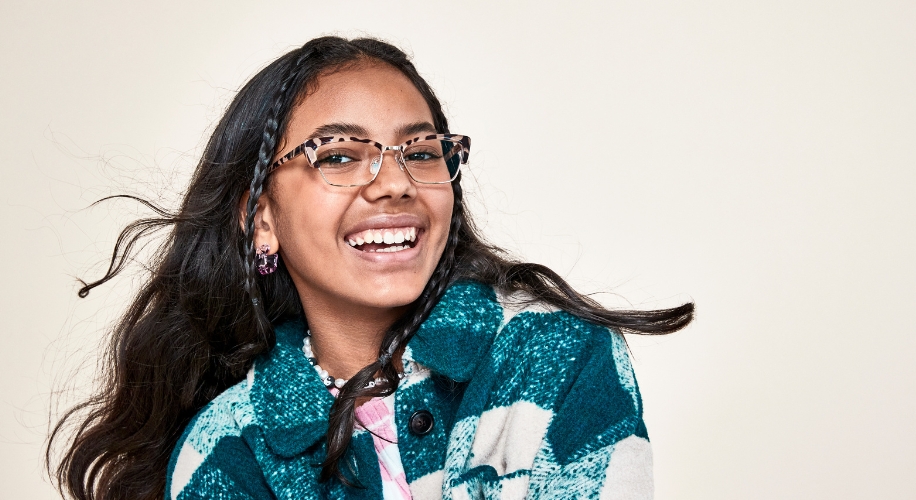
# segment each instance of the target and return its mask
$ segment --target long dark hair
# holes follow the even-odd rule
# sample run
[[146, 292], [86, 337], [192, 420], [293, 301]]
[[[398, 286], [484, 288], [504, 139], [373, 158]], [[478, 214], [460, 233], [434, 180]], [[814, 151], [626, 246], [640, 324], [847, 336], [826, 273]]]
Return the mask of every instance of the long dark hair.
[[[119, 235], [105, 276], [80, 288], [81, 298], [122, 271], [140, 240], [161, 229], [170, 231], [150, 267], [152, 272], [112, 332], [102, 387], [94, 397], [67, 412], [53, 429], [46, 454], [47, 465], [62, 492], [78, 499], [162, 499], [169, 455], [192, 416], [224, 390], [241, 380], [257, 356], [272, 350], [275, 340], [271, 324], [303, 313], [298, 294], [284, 265], [268, 277], [256, 274], [253, 223], [261, 193], [271, 185], [266, 169], [279, 148], [292, 107], [314, 87], [321, 74], [368, 62], [382, 62], [397, 69], [410, 79], [428, 103], [437, 133], [448, 133], [448, 123], [438, 99], [404, 52], [386, 42], [365, 38], [351, 40], [322, 36], [286, 54], [263, 69], [240, 90], [212, 134], [179, 209], [173, 213], [139, 197], [157, 215], [130, 223]], [[447, 244], [438, 264], [420, 296], [385, 335], [376, 361], [359, 371], [341, 391], [331, 409], [327, 441], [328, 454], [320, 470], [320, 479], [343, 478], [340, 467], [354, 428], [354, 409], [358, 398], [390, 394], [399, 385], [394, 359], [448, 288], [456, 280], [476, 280], [506, 291], [524, 291], [530, 300], [546, 302], [585, 319], [626, 333], [661, 334], [676, 331], [691, 322], [694, 304], [653, 311], [609, 310], [575, 291], [563, 278], [542, 265], [517, 261], [481, 238], [465, 210], [459, 176], [453, 183], [454, 204]], [[52, 444], [70, 434], [59, 464], [52, 466]], [[250, 194], [244, 221], [236, 207], [247, 190]], [[387, 381], [370, 389], [364, 386], [380, 374]]]

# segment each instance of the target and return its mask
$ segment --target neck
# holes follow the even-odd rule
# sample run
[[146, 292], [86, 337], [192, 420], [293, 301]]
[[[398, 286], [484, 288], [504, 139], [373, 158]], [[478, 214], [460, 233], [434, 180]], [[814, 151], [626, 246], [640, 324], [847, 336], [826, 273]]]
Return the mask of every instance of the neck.
[[335, 378], [349, 379], [361, 369], [375, 361], [378, 357], [382, 341], [386, 331], [405, 311], [406, 307], [390, 308], [375, 308], [341, 304], [337, 301], [323, 301], [312, 298], [303, 298], [303, 306], [311, 334], [312, 349], [322, 368], [328, 371]]

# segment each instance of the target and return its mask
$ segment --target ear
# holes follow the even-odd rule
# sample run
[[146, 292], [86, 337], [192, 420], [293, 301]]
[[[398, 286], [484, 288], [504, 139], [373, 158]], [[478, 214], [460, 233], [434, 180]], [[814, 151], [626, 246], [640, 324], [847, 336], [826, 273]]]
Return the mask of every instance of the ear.
[[[265, 244], [269, 245], [270, 249], [269, 253], [272, 254], [279, 252], [280, 246], [276, 232], [276, 225], [271, 203], [269, 197], [263, 194], [258, 200], [254, 223], [254, 235], [253, 240], [256, 248]], [[239, 223], [243, 232], [245, 229], [245, 224], [247, 217], [247, 204], [251, 193], [247, 190], [241, 197], [238, 204], [239, 216]]]

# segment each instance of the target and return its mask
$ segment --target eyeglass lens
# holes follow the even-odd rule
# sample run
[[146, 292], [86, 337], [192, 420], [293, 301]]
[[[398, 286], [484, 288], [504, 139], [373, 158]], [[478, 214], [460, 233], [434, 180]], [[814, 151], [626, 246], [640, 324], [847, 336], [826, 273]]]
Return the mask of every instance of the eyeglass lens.
[[[344, 186], [365, 184], [371, 182], [378, 168], [372, 170], [373, 162], [377, 164], [382, 152], [372, 144], [354, 141], [331, 142], [316, 149], [314, 166], [318, 168], [327, 182], [331, 184]], [[415, 181], [422, 183], [444, 183], [454, 179], [458, 171], [461, 161], [462, 144], [451, 140], [433, 139], [410, 144], [401, 151], [394, 151], [395, 156]]]

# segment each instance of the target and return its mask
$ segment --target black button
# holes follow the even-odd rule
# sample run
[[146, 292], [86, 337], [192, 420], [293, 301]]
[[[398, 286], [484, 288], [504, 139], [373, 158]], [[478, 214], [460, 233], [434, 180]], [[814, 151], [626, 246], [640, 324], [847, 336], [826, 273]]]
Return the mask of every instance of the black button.
[[411, 415], [408, 422], [408, 427], [411, 433], [420, 436], [428, 434], [434, 428], [434, 420], [432, 414], [426, 410], [418, 410]]

